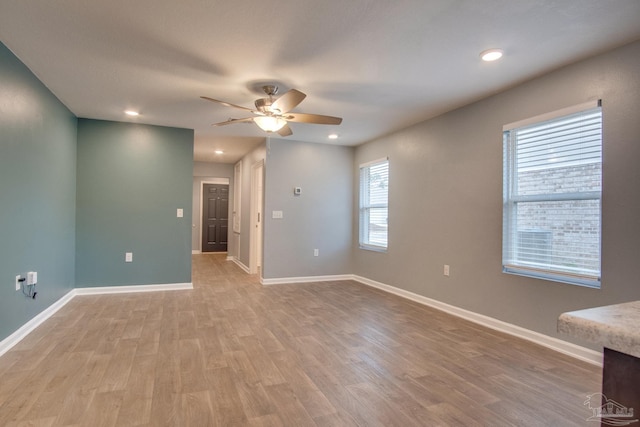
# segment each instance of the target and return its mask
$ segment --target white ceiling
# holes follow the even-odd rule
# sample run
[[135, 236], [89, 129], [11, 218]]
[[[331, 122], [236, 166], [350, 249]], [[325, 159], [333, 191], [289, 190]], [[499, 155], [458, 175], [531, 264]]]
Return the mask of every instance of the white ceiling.
[[[341, 126], [291, 124], [294, 134], [287, 139], [326, 143], [329, 132], [339, 133], [337, 144], [356, 145], [495, 93], [548, 71], [640, 38], [640, 0], [339, 0], [125, 0], [0, 0], [0, 38], [74, 114], [80, 117], [145, 123], [196, 129], [195, 160], [233, 162], [267, 136], [252, 123], [211, 128], [210, 123], [247, 116], [241, 111], [199, 99], [202, 95], [249, 107], [259, 95], [254, 89], [261, 82], [278, 82], [283, 91], [293, 87], [309, 95], [294, 111], [339, 116], [345, 118]], [[484, 49], [502, 47], [506, 57], [495, 63], [482, 63], [477, 55]], [[122, 113], [126, 108], [138, 109], [142, 115], [132, 120]], [[227, 151], [221, 158], [212, 153], [217, 147]]]

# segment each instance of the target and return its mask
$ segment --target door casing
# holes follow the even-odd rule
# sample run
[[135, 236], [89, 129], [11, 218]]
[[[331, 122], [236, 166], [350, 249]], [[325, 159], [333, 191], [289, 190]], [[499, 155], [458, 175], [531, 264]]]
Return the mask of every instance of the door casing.
[[254, 274], [258, 273], [258, 268], [262, 267], [263, 224], [264, 220], [263, 209], [264, 179], [264, 160], [260, 160], [251, 166], [251, 190], [250, 213], [251, 217], [250, 222], [250, 255], [249, 266], [250, 274]]

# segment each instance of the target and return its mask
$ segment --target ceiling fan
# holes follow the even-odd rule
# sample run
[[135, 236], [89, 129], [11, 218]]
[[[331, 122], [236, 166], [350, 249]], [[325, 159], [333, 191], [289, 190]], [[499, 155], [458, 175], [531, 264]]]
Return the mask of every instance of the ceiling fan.
[[342, 118], [315, 114], [294, 113], [290, 111], [304, 100], [307, 95], [295, 89], [289, 90], [279, 97], [275, 99], [274, 98], [278, 91], [278, 87], [274, 85], [265, 85], [262, 88], [268, 98], [260, 98], [255, 101], [255, 109], [252, 109], [226, 102], [203, 96], [201, 98], [213, 102], [251, 112], [254, 116], [240, 119], [230, 119], [226, 121], [213, 124], [213, 126], [222, 126], [230, 124], [248, 122], [253, 122], [266, 132], [276, 132], [283, 137], [294, 134], [293, 133], [287, 122], [293, 122], [319, 124], [338, 125], [342, 122]]

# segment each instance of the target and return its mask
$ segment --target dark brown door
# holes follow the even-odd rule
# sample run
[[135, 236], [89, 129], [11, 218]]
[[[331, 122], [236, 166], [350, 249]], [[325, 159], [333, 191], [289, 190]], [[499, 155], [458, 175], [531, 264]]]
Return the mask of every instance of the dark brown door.
[[203, 208], [202, 241], [202, 252], [227, 252], [228, 220], [228, 206], [229, 186], [221, 184], [204, 184], [203, 189], [203, 199], [202, 204]]

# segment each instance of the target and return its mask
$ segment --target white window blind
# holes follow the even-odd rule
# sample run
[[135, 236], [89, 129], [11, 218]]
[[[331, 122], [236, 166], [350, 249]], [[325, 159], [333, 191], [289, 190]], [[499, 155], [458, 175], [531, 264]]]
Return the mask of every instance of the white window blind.
[[360, 198], [359, 239], [360, 247], [367, 249], [378, 250], [386, 250], [388, 239], [388, 195], [389, 173], [389, 163], [387, 159], [383, 159], [360, 166]]
[[602, 111], [598, 102], [588, 106], [581, 106], [568, 114], [545, 116], [543, 121], [529, 120], [523, 125], [504, 129], [503, 252], [503, 270], [506, 272], [595, 287], [600, 285], [601, 196], [602, 186]]

